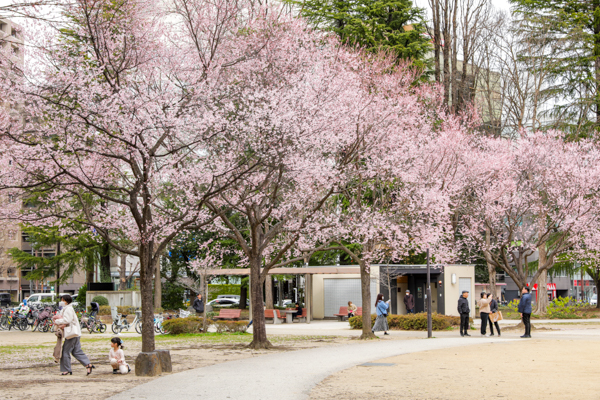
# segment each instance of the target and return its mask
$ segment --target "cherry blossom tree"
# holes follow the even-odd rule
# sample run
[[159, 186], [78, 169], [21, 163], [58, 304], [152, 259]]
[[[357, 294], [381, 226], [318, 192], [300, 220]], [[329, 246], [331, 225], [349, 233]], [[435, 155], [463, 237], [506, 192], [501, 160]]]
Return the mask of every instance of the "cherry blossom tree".
[[[195, 15], [197, 25], [180, 23], [179, 3], [161, 3], [149, 0], [97, 1], [80, 1], [62, 3], [58, 13], [63, 17], [60, 23], [40, 21], [26, 29], [29, 61], [23, 71], [5, 70], [0, 80], [0, 86], [23, 111], [18, 115], [5, 109], [0, 110], [0, 190], [25, 198], [36, 192], [35, 207], [21, 207], [21, 201], [2, 208], [2, 218], [38, 223], [60, 225], [62, 221], [74, 221], [87, 226], [119, 252], [139, 257], [143, 320], [142, 351], [154, 351], [152, 278], [161, 255], [170, 241], [182, 230], [197, 229], [211, 222], [211, 215], [204, 210], [207, 200], [239, 183], [240, 179], [254, 170], [259, 163], [248, 156], [248, 138], [239, 137], [249, 131], [229, 131], [229, 112], [235, 110], [235, 71], [229, 72], [236, 63], [268, 45], [268, 24], [253, 26], [250, 12], [240, 19], [240, 3], [223, 1], [190, 3], [189, 20]], [[121, 240], [136, 244], [132, 247], [120, 245]]]
[[[543, 134], [523, 135], [516, 143], [502, 139], [489, 141], [479, 149], [479, 155], [473, 152], [468, 162], [469, 180], [463, 201], [461, 233], [465, 235], [465, 241], [482, 251], [488, 263], [505, 271], [515, 282], [520, 289], [532, 283], [538, 283], [537, 313], [544, 313], [547, 305], [546, 284], [547, 273], [558, 256], [577, 247], [583, 235], [598, 230], [598, 182], [600, 170], [600, 154], [593, 144], [586, 141], [571, 143], [556, 133]], [[539, 262], [533, 276], [529, 279], [530, 261], [537, 252], [539, 256]]]

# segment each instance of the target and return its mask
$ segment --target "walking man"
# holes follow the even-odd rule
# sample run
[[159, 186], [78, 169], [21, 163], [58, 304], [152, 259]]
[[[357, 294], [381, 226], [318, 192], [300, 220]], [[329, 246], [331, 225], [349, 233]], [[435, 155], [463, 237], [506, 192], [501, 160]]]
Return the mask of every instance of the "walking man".
[[468, 334], [469, 325], [469, 318], [470, 310], [468, 298], [469, 292], [467, 291], [463, 291], [461, 297], [459, 297], [457, 310], [460, 316], [460, 332], [461, 336], [472, 336]]
[[415, 302], [414, 297], [407, 288], [406, 293], [406, 294], [403, 300], [408, 314], [414, 313]]
[[195, 299], [192, 307], [196, 310], [197, 315], [203, 314], [204, 310], [204, 303], [202, 299], [202, 295], [200, 294], [198, 294], [196, 299]]
[[525, 334], [520, 338], [531, 338], [530, 332], [531, 328], [530, 323], [530, 319], [532, 311], [530, 288], [525, 286], [522, 290], [522, 295], [518, 306], [518, 310], [521, 314], [522, 320], [524, 324], [525, 328]]

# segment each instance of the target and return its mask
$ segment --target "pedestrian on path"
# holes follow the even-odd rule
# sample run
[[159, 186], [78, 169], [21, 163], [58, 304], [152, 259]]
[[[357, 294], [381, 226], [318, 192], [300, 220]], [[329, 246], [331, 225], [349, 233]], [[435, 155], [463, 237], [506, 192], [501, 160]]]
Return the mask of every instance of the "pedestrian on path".
[[403, 300], [408, 314], [414, 314], [414, 312], [415, 302], [414, 297], [410, 292], [407, 288], [405, 296]]
[[192, 306], [198, 315], [203, 314], [204, 310], [204, 303], [201, 294], [198, 294], [196, 299], [194, 301]]
[[80, 338], [81, 334], [81, 330], [78, 318], [72, 306], [72, 297], [69, 295], [62, 295], [60, 304], [63, 309], [58, 313], [63, 317], [55, 320], [56, 325], [64, 325], [64, 336], [65, 340], [62, 349], [62, 356], [60, 360], [60, 369], [63, 375], [72, 375], [71, 364], [71, 354], [87, 369], [87, 375], [90, 375], [95, 367], [90, 361], [81, 348]]
[[389, 306], [389, 299], [387, 303], [383, 301], [383, 294], [378, 294], [375, 304], [376, 311], [377, 317], [374, 325], [372, 329], [373, 333], [377, 331], [384, 331], [384, 335], [388, 335], [387, 330], [389, 330], [387, 319], [388, 312]]
[[518, 310], [521, 315], [523, 323], [525, 327], [525, 334], [520, 338], [531, 338], [530, 332], [531, 330], [530, 319], [532, 311], [531, 298], [530, 291], [529, 287], [524, 287], [522, 290], [522, 295], [518, 306]]
[[460, 316], [460, 333], [462, 337], [467, 336], [472, 336], [468, 333], [469, 327], [469, 320], [470, 310], [468, 298], [469, 292], [465, 290], [466, 291], [462, 291], [462, 295], [459, 297], [457, 310]]
[[485, 292], [482, 292], [480, 300], [478, 302], [478, 306], [480, 311], [481, 325], [481, 329], [480, 331], [482, 336], [486, 336], [486, 330], [490, 312], [490, 303], [492, 299], [490, 295], [489, 299], [488, 296]]
[[122, 340], [118, 337], [113, 337], [111, 340], [111, 349], [109, 352], [109, 361], [113, 369], [113, 374], [126, 374], [131, 371], [129, 366], [125, 360], [123, 348], [123, 344]]
[[347, 310], [348, 314], [348, 319], [354, 316], [357, 310], [357, 306], [352, 303], [352, 301], [348, 301], [348, 306]]
[[[491, 314], [496, 314], [498, 311], [498, 302], [492, 297], [491, 293], [488, 293], [488, 298], [491, 298], [490, 307]], [[494, 330], [493, 326], [495, 325], [496, 329], [498, 333], [498, 336], [501, 336], [501, 332], [497, 318], [493, 323], [490, 315], [490, 336], [494, 336]]]

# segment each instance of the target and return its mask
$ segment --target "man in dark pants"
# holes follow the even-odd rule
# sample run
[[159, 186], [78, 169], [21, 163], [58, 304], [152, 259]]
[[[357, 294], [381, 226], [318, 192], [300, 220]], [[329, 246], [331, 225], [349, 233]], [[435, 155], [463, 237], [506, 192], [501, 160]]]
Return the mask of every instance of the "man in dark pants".
[[195, 310], [197, 314], [198, 315], [203, 314], [204, 310], [204, 303], [202, 299], [202, 295], [200, 294], [198, 294], [196, 299], [194, 301], [192, 306]]
[[410, 292], [410, 290], [406, 290], [406, 294], [403, 300], [407, 310], [408, 315], [409, 314], [414, 313], [415, 302], [414, 297]]
[[518, 306], [518, 310], [521, 314], [522, 320], [525, 326], [525, 334], [520, 338], [531, 338], [530, 331], [531, 327], [530, 326], [530, 318], [532, 311], [531, 298], [530, 291], [529, 287], [524, 287], [522, 290], [522, 295]]
[[469, 292], [467, 291], [463, 291], [461, 297], [459, 297], [457, 309], [461, 319], [460, 324], [460, 332], [461, 336], [472, 336], [468, 334], [469, 324], [469, 318], [470, 310], [468, 298]]

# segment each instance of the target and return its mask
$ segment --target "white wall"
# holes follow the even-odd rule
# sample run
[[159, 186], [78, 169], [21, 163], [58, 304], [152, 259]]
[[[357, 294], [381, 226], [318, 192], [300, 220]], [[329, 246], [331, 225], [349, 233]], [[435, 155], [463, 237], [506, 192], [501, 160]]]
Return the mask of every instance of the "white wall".
[[138, 291], [87, 291], [86, 296], [86, 306], [90, 304], [90, 303], [95, 296], [103, 296], [107, 298], [109, 302], [109, 306], [124, 306], [141, 307], [141, 293]]

